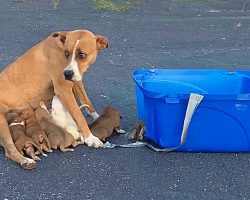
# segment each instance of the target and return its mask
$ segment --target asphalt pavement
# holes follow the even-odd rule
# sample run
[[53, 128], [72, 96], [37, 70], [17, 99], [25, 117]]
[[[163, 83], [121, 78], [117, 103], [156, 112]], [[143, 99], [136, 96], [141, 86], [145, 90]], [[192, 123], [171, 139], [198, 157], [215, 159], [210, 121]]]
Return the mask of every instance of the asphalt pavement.
[[[89, 96], [98, 112], [104, 106], [113, 105], [121, 111], [123, 117], [122, 126], [128, 132], [137, 119], [136, 101], [132, 71], [136, 69], [147, 68], [198, 68], [249, 69], [250, 63], [249, 57], [250, 53], [250, 2], [246, 1], [184, 0], [171, 0], [167, 1], [157, 0], [146, 1], [74, 0], [0, 0], [0, 65], [2, 69], [31, 47], [45, 38], [52, 32], [63, 30], [87, 29], [97, 34], [105, 35], [109, 40], [109, 48], [101, 51], [96, 62], [87, 73], [84, 78], [84, 83]], [[163, 153], [157, 153], [145, 147], [134, 149], [96, 149], [85, 146], [78, 146], [73, 153], [63, 153], [56, 151], [38, 163], [37, 168], [31, 171], [27, 171], [4, 157], [4, 150], [0, 147], [0, 200], [23, 199], [80, 199], [117, 200], [136, 199], [162, 200], [166, 199], [215, 200], [219, 199], [234, 200], [250, 200], [250, 155], [246, 153], [183, 153], [179, 152]], [[127, 135], [114, 136], [111, 141], [119, 143], [128, 143]]]

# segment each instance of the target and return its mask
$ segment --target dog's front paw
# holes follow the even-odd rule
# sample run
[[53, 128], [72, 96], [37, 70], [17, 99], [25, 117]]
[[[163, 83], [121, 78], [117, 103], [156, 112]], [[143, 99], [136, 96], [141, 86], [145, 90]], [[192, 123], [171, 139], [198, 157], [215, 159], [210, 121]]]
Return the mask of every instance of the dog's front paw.
[[98, 139], [100, 138], [98, 138], [91, 133], [89, 137], [87, 138], [85, 138], [85, 142], [88, 146], [92, 147], [97, 148], [103, 147], [103, 143]]

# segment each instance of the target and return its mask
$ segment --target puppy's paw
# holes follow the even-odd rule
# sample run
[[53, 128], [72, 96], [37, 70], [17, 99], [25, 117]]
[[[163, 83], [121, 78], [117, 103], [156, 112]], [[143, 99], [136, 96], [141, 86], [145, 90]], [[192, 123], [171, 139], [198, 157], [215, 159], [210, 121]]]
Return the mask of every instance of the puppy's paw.
[[61, 148], [61, 151], [64, 152], [73, 152], [74, 150], [75, 149], [67, 148]]
[[91, 133], [89, 137], [87, 138], [85, 138], [85, 143], [90, 147], [98, 148], [103, 147], [103, 143], [98, 139], [100, 138], [98, 138]]
[[43, 153], [41, 154], [45, 157], [49, 156], [47, 154]]
[[37, 165], [35, 161], [33, 159], [27, 158], [21, 163], [21, 166], [25, 169], [32, 169], [36, 168], [36, 164]]
[[129, 135], [129, 138], [127, 139], [131, 140], [136, 139], [137, 135], [136, 136], [137, 132], [137, 129], [135, 128], [134, 127]]
[[125, 130], [121, 129], [116, 129], [116, 132], [120, 134], [125, 134], [127, 132]]

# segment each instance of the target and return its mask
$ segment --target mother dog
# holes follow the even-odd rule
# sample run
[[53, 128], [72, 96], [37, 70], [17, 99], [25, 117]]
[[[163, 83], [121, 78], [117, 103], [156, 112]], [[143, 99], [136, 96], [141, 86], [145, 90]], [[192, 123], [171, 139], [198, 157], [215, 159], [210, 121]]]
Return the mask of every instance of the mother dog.
[[102, 146], [102, 142], [97, 137], [93, 136], [88, 127], [87, 123], [80, 110], [76, 101], [78, 98], [82, 103], [90, 105], [89, 112], [94, 118], [98, 116], [86, 93], [82, 83], [82, 77], [91, 64], [95, 62], [99, 50], [108, 47], [108, 41], [105, 36], [95, 35], [91, 31], [83, 30], [77, 30], [66, 32], [57, 32], [52, 34], [46, 39], [29, 50], [14, 62], [5, 68], [0, 74], [0, 144], [5, 150], [5, 155], [12, 160], [18, 163], [24, 168], [31, 169], [36, 167], [36, 162], [21, 155], [14, 146], [5, 116], [6, 113], [12, 109], [24, 109], [32, 107], [34, 109], [38, 107], [41, 100], [45, 100], [52, 99], [54, 95], [58, 96], [65, 107], [69, 112], [78, 125], [80, 131], [85, 139], [85, 143], [89, 146], [97, 148]]

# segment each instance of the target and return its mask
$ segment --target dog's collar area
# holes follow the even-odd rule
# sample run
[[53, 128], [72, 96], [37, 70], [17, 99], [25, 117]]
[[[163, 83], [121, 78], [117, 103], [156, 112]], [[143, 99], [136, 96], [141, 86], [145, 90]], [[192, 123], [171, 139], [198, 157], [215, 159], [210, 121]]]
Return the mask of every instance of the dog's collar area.
[[25, 125], [24, 121], [20, 122], [14, 122], [9, 125], [9, 127], [17, 125], [20, 125], [25, 126]]

